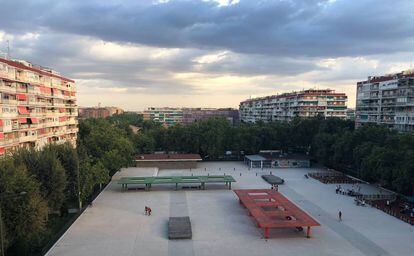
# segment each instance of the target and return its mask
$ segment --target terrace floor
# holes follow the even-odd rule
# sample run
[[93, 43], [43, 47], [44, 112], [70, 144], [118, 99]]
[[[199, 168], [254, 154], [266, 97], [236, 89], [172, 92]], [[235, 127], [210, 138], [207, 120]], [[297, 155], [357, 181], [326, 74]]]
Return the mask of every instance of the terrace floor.
[[[172, 255], [206, 256], [211, 255], [379, 255], [411, 255], [414, 250], [414, 227], [372, 207], [361, 207], [354, 204], [353, 198], [335, 193], [335, 184], [323, 184], [316, 180], [304, 178], [304, 174], [318, 169], [249, 169], [241, 162], [202, 162], [196, 170], [160, 170], [145, 168], [129, 168], [116, 175], [113, 180], [95, 201], [92, 207], [88, 208], [54, 246], [47, 255]], [[318, 221], [322, 225], [312, 229], [312, 238], [307, 239], [304, 233], [291, 229], [271, 230], [271, 239], [264, 239], [262, 230], [258, 229], [254, 222], [246, 213], [246, 209], [241, 206], [236, 195], [222, 184], [207, 184], [206, 190], [174, 189], [176, 185], [154, 185], [150, 191], [134, 190], [122, 192], [122, 186], [115, 183], [120, 176], [146, 176], [157, 175], [161, 176], [180, 175], [231, 175], [238, 181], [232, 185], [233, 189], [271, 188], [263, 179], [259, 175], [271, 172], [285, 180], [285, 184], [279, 186], [279, 191], [298, 206]], [[169, 217], [190, 216], [193, 236], [192, 240], [168, 240], [167, 226]], [[144, 206], [152, 207], [152, 216], [144, 215]], [[336, 217], [340, 209], [343, 214], [343, 221], [339, 222]], [[364, 185], [363, 190], [372, 191], [375, 187]]]

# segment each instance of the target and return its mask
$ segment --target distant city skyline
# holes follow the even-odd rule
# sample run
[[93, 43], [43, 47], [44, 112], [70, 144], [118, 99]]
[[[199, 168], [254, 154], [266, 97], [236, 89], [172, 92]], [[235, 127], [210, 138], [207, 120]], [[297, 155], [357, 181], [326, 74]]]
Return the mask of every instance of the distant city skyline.
[[389, 2], [372, 0], [348, 1], [335, 0], [249, 1], [226, 0], [184, 1], [175, 0], [121, 1], [117, 0], [99, 1], [77, 1], [28, 0], [0, 1], [0, 51], [6, 53], [9, 45], [11, 58], [28, 60], [41, 65], [53, 67], [64, 75], [76, 81], [79, 106], [96, 106], [99, 102], [107, 106], [117, 106], [127, 110], [141, 111], [150, 106], [165, 107], [230, 107], [237, 108], [240, 102], [252, 96], [262, 96], [313, 88], [338, 90], [347, 93], [349, 107], [355, 108], [356, 83], [372, 75], [381, 75], [413, 68], [414, 17], [411, 12], [414, 8], [414, 2], [407, 0]]

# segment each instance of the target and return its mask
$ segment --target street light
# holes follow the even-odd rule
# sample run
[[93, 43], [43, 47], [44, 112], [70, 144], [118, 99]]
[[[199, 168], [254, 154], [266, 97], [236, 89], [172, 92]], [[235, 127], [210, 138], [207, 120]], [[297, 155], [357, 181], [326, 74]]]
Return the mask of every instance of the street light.
[[[5, 256], [4, 248], [3, 229], [3, 224], [2, 211], [1, 206], [4, 198], [6, 198], [7, 197], [3, 194], [1, 195], [0, 196], [0, 242], [1, 256]], [[27, 192], [25, 191], [23, 191], [17, 194], [20, 196], [22, 196], [27, 194]]]

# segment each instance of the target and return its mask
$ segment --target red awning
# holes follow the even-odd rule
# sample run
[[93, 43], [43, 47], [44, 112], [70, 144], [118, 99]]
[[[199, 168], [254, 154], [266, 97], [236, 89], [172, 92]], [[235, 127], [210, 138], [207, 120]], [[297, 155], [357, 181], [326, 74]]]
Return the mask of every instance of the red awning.
[[4, 139], [4, 133], [0, 133], [0, 139]]
[[22, 106], [18, 106], [18, 110], [19, 114], [29, 114], [29, 113], [26, 107]]
[[61, 122], [66, 121], [67, 118], [65, 116], [63, 117], [59, 117], [59, 121]]
[[27, 123], [27, 118], [19, 118], [18, 121], [20, 124], [24, 124]]
[[3, 120], [0, 120], [0, 126], [1, 128], [4, 124], [3, 125]]
[[75, 96], [76, 93], [75, 92], [71, 92], [71, 96]]
[[39, 122], [38, 118], [30, 118], [32, 123], [33, 124], [37, 124]]
[[16, 98], [19, 100], [27, 100], [27, 95], [23, 94], [16, 94]]
[[66, 111], [65, 108], [59, 108], [60, 113], [62, 113]]
[[60, 90], [55, 88], [52, 88], [53, 93], [56, 94], [60, 94]]
[[5, 152], [5, 148], [1, 147], [0, 148], [0, 155], [3, 155]]
[[47, 94], [51, 94], [52, 89], [48, 87], [41, 86], [40, 89], [41, 93]]
[[68, 91], [64, 91], [64, 95], [66, 96], [70, 96], [70, 92]]

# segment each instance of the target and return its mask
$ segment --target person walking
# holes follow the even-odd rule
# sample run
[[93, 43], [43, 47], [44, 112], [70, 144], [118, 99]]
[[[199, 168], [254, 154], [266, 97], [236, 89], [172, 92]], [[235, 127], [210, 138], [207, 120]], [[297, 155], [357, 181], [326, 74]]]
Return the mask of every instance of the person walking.
[[149, 206], [148, 209], [148, 216], [151, 216], [152, 210]]
[[148, 208], [149, 207], [145, 206], [145, 215], [148, 215]]
[[342, 213], [340, 210], [338, 213], [338, 217], [339, 221], [342, 221]]

